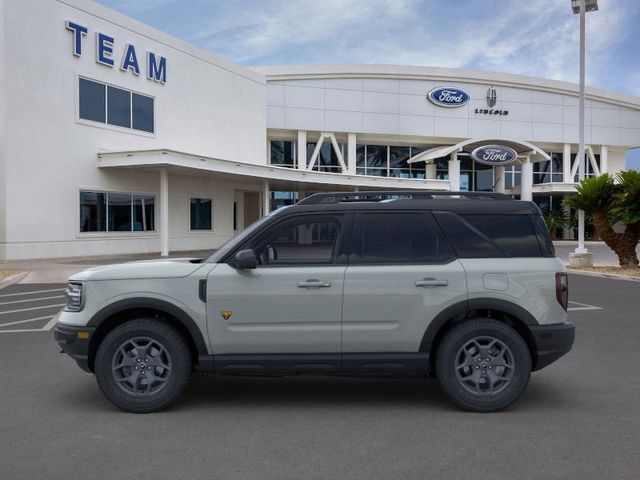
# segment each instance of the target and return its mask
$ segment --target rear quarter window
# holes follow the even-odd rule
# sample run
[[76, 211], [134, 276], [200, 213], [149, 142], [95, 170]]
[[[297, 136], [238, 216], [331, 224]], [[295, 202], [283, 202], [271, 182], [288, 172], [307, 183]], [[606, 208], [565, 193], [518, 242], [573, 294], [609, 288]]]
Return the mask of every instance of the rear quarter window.
[[544, 254], [536, 230], [529, 215], [469, 214], [458, 215], [451, 212], [437, 212], [436, 218], [459, 257], [464, 258], [515, 257], [534, 257], [549, 256]]

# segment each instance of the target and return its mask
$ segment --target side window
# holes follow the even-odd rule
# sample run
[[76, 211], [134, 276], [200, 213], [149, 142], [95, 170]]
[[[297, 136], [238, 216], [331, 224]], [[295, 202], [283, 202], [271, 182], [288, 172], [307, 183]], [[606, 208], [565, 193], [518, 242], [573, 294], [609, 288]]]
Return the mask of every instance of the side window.
[[427, 263], [444, 263], [453, 259], [454, 255], [449, 245], [430, 214], [422, 213], [378, 212], [376, 213], [363, 213], [358, 216], [357, 225], [359, 225], [355, 248], [355, 252], [350, 261], [354, 263], [376, 264]]
[[331, 264], [335, 262], [336, 252], [341, 229], [339, 218], [324, 217], [315, 218], [308, 217], [297, 220], [288, 221], [281, 225], [274, 227], [252, 244], [261, 265], [296, 265]]
[[458, 257], [465, 258], [477, 258], [504, 257], [504, 253], [500, 251], [490, 238], [454, 213], [450, 212], [433, 212], [437, 221], [442, 228], [447, 238], [453, 247]]
[[538, 239], [532, 225], [528, 215], [495, 215], [475, 214], [473, 215], [462, 215], [462, 218], [493, 241], [500, 248], [508, 255], [512, 257], [538, 257], [542, 256]]

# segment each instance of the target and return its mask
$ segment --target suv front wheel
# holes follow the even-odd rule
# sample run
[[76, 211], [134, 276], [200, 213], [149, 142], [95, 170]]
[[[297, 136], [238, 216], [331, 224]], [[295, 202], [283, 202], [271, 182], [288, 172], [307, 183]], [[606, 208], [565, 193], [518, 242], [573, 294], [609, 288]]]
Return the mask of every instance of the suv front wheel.
[[436, 359], [436, 372], [439, 383], [451, 399], [458, 405], [467, 410], [478, 412], [490, 412], [502, 410], [516, 401], [524, 391], [528, 383], [532, 366], [530, 352], [524, 340], [512, 327], [495, 320], [482, 318], [465, 321], [453, 327], [444, 337], [438, 349]]
[[116, 406], [127, 411], [137, 413], [148, 413], [162, 410], [170, 405], [181, 394], [189, 380], [191, 371], [191, 358], [188, 346], [181, 334], [169, 325], [153, 319], [134, 319], [115, 328], [103, 339], [98, 348], [95, 360], [95, 372], [98, 384], [105, 396]]

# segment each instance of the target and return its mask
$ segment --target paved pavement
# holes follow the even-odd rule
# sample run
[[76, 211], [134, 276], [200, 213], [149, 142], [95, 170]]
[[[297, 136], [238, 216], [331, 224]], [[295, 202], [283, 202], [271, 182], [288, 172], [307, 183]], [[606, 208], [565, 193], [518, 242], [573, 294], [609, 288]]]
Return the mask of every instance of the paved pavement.
[[[571, 275], [571, 320], [578, 326], [575, 350], [555, 364], [535, 374], [524, 397], [508, 412], [482, 415], [462, 412], [451, 406], [434, 381], [319, 378], [275, 378], [271, 379], [195, 377], [181, 401], [169, 411], [150, 415], [136, 415], [120, 412], [103, 398], [92, 376], [81, 371], [67, 356], [59, 354], [50, 332], [0, 333], [0, 479], [144, 478], [163, 479], [363, 479], [442, 480], [475, 478], [510, 479], [637, 479], [640, 471], [640, 384], [637, 370], [640, 363], [639, 283], [585, 276]], [[0, 298], [0, 302], [50, 295], [42, 292]], [[25, 293], [25, 285], [16, 285], [0, 290], [1, 295]], [[19, 315], [48, 316], [59, 307], [50, 308]], [[45, 327], [44, 320], [24, 323], [33, 329]], [[32, 303], [1, 305], [3, 311], [18, 308]], [[0, 323], [14, 320], [13, 314], [0, 314]], [[34, 306], [60, 301], [55, 298], [34, 302]]]

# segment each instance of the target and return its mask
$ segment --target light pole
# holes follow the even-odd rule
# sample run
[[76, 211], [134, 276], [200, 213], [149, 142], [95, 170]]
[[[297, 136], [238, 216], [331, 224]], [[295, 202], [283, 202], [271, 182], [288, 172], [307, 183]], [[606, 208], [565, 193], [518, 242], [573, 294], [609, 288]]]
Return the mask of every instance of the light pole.
[[[572, 9], [574, 14], [580, 14], [580, 66], [579, 89], [579, 137], [578, 160], [578, 173], [579, 181], [584, 180], [586, 170], [584, 137], [585, 135], [585, 13], [588, 11], [597, 11], [598, 7], [597, 0], [571, 0]], [[583, 210], [578, 210], [578, 244], [575, 250], [575, 254], [586, 254], [587, 250], [585, 246], [585, 214]]]

